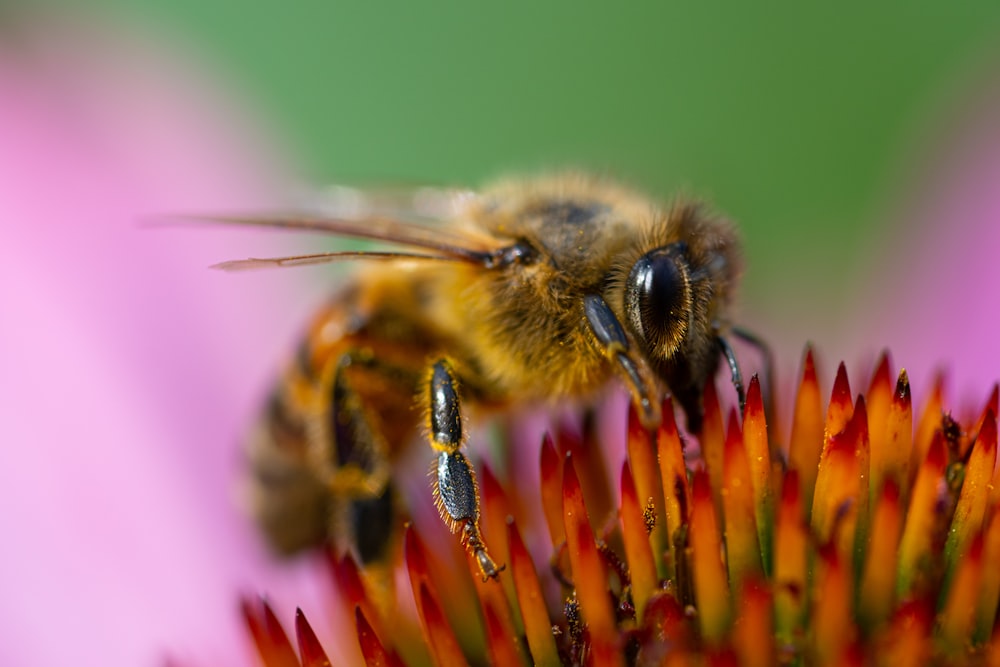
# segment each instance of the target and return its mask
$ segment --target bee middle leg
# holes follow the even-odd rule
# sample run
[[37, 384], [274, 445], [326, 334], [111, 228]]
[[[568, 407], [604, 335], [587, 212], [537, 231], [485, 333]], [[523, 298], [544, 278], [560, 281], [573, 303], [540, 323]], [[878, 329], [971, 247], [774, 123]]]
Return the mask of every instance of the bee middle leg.
[[374, 411], [354, 380], [360, 380], [366, 375], [379, 377], [383, 381], [404, 386], [415, 381], [412, 374], [357, 351], [350, 350], [338, 357], [323, 383], [325, 409], [319, 412], [310, 440], [313, 465], [334, 502], [331, 531], [344, 542], [353, 545], [362, 563], [369, 564], [383, 559], [395, 533], [396, 513], [395, 491], [392, 484], [389, 448]]
[[480, 530], [480, 496], [472, 464], [462, 451], [465, 437], [461, 415], [457, 381], [449, 362], [440, 359], [432, 366], [427, 383], [429, 410], [429, 444], [438, 453], [432, 475], [434, 482], [434, 494], [437, 507], [442, 519], [453, 533], [459, 532], [463, 545], [476, 562], [484, 580], [495, 579], [505, 566], [498, 567], [489, 554]]

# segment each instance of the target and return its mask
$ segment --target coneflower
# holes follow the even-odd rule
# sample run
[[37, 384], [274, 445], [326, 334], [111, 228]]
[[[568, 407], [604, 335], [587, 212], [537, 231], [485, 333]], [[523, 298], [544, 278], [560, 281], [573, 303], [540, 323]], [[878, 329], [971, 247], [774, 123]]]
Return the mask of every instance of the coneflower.
[[[664, 422], [652, 438], [630, 414], [624, 459], [613, 462], [586, 426], [581, 437], [565, 430], [517, 453], [538, 460], [540, 489], [501, 480], [483, 465], [483, 525], [496, 557], [508, 565], [498, 581], [481, 582], [477, 567], [455, 549], [430, 551], [413, 525], [405, 530], [400, 566], [408, 582], [388, 604], [349, 555], [329, 557], [340, 604], [354, 624], [335, 633], [343, 641], [355, 641], [365, 664], [507, 665], [814, 664], [847, 665], [998, 664], [1000, 654], [994, 630], [1000, 590], [1000, 484], [996, 470], [998, 390], [996, 386], [980, 409], [963, 406], [960, 420], [947, 411], [939, 378], [915, 418], [907, 375], [902, 369], [894, 381], [889, 355], [883, 355], [864, 393], [853, 395], [843, 363], [824, 408], [811, 349], [806, 349], [787, 447], [768, 428], [760, 382], [751, 380], [743, 413], [723, 409], [711, 382], [704, 397], [705, 423], [699, 439], [679, 431], [669, 397], [664, 403]], [[266, 602], [247, 601], [242, 610], [264, 665], [325, 665], [329, 662], [301, 611], [294, 619], [296, 642], [290, 641]]]

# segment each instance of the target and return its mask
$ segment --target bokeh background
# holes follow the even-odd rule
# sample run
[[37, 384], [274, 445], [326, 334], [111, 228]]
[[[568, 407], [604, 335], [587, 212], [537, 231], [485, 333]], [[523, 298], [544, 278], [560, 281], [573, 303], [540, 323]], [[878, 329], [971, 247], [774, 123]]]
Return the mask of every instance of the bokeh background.
[[308, 313], [334, 282], [328, 269], [229, 276], [203, 271], [213, 261], [331, 246], [329, 240], [219, 230], [139, 231], [135, 221], [152, 212], [266, 205], [297, 189], [337, 182], [474, 184], [505, 174], [576, 166], [624, 178], [663, 198], [679, 191], [702, 197], [738, 221], [745, 238], [748, 269], [740, 318], [773, 342], [789, 385], [804, 341], [815, 340], [826, 359], [864, 366], [886, 344], [913, 373], [917, 396], [938, 363], [953, 369], [958, 388], [980, 394], [1000, 373], [995, 331], [1000, 285], [993, 264], [1000, 231], [1000, 3], [837, 3], [833, 5], [717, 3], [507, 3], [497, 8], [461, 4], [98, 0], [84, 7], [56, 2], [0, 4], [0, 238], [7, 251], [1, 277], [0, 386], [9, 441], [0, 450], [0, 522], [5, 548], [0, 560], [2, 664], [62, 664], [79, 655], [85, 664], [155, 664], [167, 653], [204, 665], [245, 661], [232, 602], [239, 591], [271, 590], [288, 619], [295, 604], [321, 606], [308, 565], [274, 568], [234, 508], [232, 485], [238, 471], [237, 441], [280, 358]]

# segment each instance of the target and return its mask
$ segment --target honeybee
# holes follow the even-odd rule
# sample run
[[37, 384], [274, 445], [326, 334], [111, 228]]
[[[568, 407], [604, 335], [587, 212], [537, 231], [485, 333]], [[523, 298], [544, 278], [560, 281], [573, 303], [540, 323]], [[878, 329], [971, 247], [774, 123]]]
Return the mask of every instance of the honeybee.
[[393, 490], [393, 463], [401, 449], [422, 433], [433, 457], [433, 492], [440, 515], [477, 563], [484, 579], [496, 578], [502, 568], [492, 558], [479, 528], [479, 493], [473, 467], [466, 456], [463, 414], [470, 405], [493, 410], [569, 399], [586, 400], [615, 380], [625, 385], [643, 425], [652, 431], [661, 423], [661, 398], [669, 391], [685, 411], [691, 432], [701, 429], [701, 392], [724, 358], [742, 401], [742, 378], [727, 337], [744, 334], [729, 322], [730, 308], [741, 270], [740, 244], [732, 226], [696, 203], [680, 202], [665, 206], [612, 181], [575, 174], [565, 174], [534, 179], [506, 181], [426, 207], [413, 198], [394, 196], [365, 200], [368, 210], [318, 216], [222, 217], [215, 221], [303, 229], [384, 242], [400, 250], [352, 251], [226, 262], [216, 266], [226, 270], [315, 264], [350, 259], [367, 260], [311, 322], [295, 357], [279, 380], [249, 445], [255, 514], [268, 540], [280, 552], [289, 553], [330, 540], [353, 547], [364, 564], [382, 560], [391, 542], [397, 502]]

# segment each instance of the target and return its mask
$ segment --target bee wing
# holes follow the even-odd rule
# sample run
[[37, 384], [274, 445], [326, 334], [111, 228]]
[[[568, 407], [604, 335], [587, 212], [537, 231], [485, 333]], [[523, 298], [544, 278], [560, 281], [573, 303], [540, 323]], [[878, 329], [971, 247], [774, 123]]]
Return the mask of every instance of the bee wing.
[[375, 240], [395, 245], [408, 246], [426, 252], [381, 252], [351, 251], [269, 258], [252, 258], [216, 264], [215, 268], [235, 270], [310, 265], [350, 259], [431, 259], [469, 262], [489, 267], [495, 263], [497, 253], [506, 243], [487, 234], [460, 226], [462, 207], [476, 196], [468, 191], [394, 187], [365, 190], [337, 186], [327, 189], [325, 197], [314, 198], [306, 209], [289, 212], [237, 214], [181, 215], [158, 220], [162, 223], [194, 222], [304, 230], [349, 238]]
[[405, 221], [436, 221], [449, 220], [459, 216], [464, 206], [476, 197], [476, 192], [467, 189], [424, 186], [389, 185], [369, 187], [360, 187], [333, 185], [303, 199], [302, 203], [306, 209], [325, 216], [348, 219], [356, 219], [366, 217], [387, 217]]

